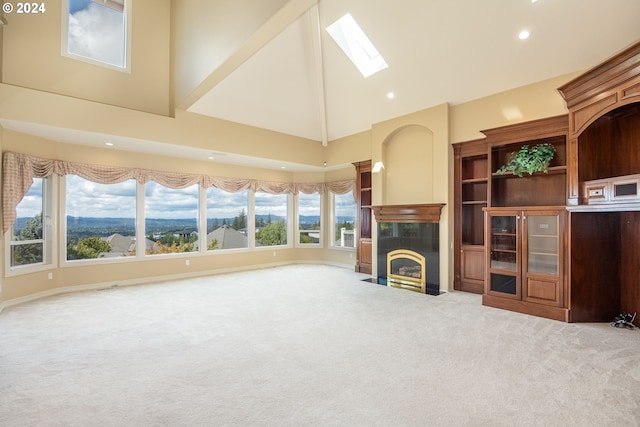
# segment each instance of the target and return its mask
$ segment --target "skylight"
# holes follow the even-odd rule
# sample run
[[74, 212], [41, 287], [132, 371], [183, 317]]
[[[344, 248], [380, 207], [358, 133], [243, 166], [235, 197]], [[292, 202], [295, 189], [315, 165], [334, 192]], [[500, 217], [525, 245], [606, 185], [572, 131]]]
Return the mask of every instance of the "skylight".
[[335, 41], [365, 77], [372, 75], [388, 67], [386, 62], [350, 14], [348, 13], [326, 28], [326, 29]]

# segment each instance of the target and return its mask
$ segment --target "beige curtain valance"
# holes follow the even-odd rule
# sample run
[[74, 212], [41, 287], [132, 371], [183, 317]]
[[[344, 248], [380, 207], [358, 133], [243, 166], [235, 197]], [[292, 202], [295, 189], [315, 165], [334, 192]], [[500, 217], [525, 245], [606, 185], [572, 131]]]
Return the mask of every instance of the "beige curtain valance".
[[256, 192], [264, 192], [273, 194], [322, 193], [329, 191], [344, 195], [355, 188], [355, 180], [348, 180], [325, 183], [286, 183], [272, 182], [248, 179], [219, 177], [175, 172], [156, 171], [147, 169], [88, 164], [40, 158], [19, 153], [5, 152], [3, 159], [3, 193], [2, 197], [3, 219], [3, 231], [6, 233], [16, 220], [16, 208], [31, 186], [34, 178], [45, 178], [53, 174], [62, 175], [74, 174], [91, 181], [103, 184], [112, 184], [134, 179], [143, 184], [152, 180], [168, 188], [181, 189], [197, 184], [204, 188], [215, 187], [230, 192], [237, 192], [250, 189]]

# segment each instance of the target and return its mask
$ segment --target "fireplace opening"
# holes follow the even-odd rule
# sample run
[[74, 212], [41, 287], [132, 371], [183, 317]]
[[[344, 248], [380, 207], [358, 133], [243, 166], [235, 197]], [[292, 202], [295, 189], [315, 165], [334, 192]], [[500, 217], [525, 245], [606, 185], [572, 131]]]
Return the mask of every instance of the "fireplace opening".
[[414, 251], [402, 249], [398, 249], [392, 251], [387, 254], [387, 285], [411, 290], [422, 293], [426, 293], [426, 266], [425, 257]]
[[378, 268], [376, 280], [378, 284], [398, 287], [432, 295], [440, 295], [439, 274], [439, 223], [391, 223], [379, 222], [378, 227], [378, 239], [377, 262]]

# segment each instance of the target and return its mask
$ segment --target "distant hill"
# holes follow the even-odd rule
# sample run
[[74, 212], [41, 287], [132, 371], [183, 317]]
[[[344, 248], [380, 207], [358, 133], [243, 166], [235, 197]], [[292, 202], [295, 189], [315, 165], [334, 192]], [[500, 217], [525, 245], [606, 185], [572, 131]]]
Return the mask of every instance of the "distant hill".
[[[100, 218], [67, 216], [67, 231], [70, 236], [80, 237], [92, 235], [107, 236], [115, 233], [119, 233], [125, 235], [133, 235], [135, 228], [135, 218], [120, 218], [108, 217]], [[176, 219], [150, 218], [145, 220], [146, 222], [147, 232], [151, 231], [156, 232], [170, 232], [193, 231], [197, 229], [197, 223], [196, 219]], [[314, 224], [320, 222], [320, 217], [316, 215], [306, 216], [302, 215], [300, 218], [300, 224]], [[234, 218], [209, 218], [207, 222], [210, 227], [215, 220], [220, 226], [224, 223], [229, 224], [233, 224]], [[21, 217], [16, 219], [14, 229], [19, 230], [24, 229], [26, 225], [32, 218]], [[286, 219], [276, 215], [257, 215], [257, 220], [261, 219], [266, 222], [270, 217], [272, 222]], [[352, 223], [356, 220], [352, 217], [338, 216], [336, 221]]]

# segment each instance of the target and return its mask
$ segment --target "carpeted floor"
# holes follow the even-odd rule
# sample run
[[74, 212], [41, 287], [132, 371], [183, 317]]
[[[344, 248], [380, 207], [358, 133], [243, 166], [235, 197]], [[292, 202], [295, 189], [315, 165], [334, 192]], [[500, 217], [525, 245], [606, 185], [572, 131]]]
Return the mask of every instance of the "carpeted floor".
[[7, 308], [0, 315], [0, 426], [503, 426], [640, 426], [640, 331], [613, 328], [608, 324], [568, 324], [481, 306], [481, 296], [457, 292], [433, 296], [362, 282], [364, 276], [343, 268], [317, 265], [297, 265], [164, 283], [62, 295]]

